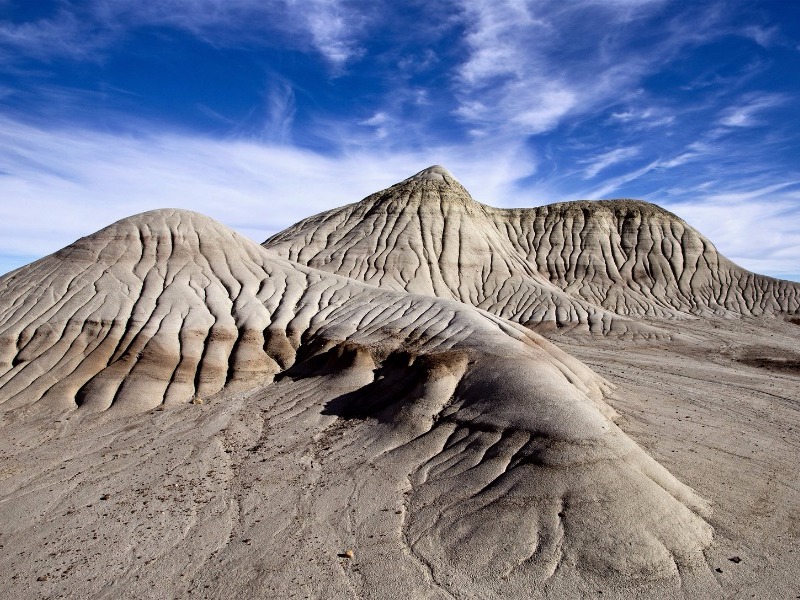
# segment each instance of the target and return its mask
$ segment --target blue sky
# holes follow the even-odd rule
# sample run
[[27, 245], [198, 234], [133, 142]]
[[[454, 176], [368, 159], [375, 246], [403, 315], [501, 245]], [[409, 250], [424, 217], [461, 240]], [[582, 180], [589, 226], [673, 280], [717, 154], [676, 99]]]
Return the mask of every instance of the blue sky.
[[446, 165], [479, 201], [498, 206], [533, 206], [570, 199], [632, 197], [659, 203], [696, 226], [733, 260], [752, 270], [800, 281], [800, 2], [616, 0], [417, 2], [318, 0], [84, 0], [0, 0], [0, 273], [18, 267], [129, 214], [171, 205], [206, 213], [258, 241], [308, 215], [357, 200], [435, 163]]

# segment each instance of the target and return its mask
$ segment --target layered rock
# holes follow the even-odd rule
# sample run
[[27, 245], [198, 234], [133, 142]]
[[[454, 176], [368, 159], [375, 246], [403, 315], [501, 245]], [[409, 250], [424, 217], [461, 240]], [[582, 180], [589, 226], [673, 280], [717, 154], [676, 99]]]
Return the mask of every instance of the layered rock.
[[[199, 214], [162, 209], [125, 219], [0, 279], [0, 410], [6, 423], [38, 419], [50, 426], [54, 416], [116, 415], [141, 434], [133, 439], [154, 441], [148, 409], [188, 410], [190, 402], [210, 403], [207, 419], [199, 421], [190, 440], [180, 427], [180, 443], [222, 455], [215, 415], [250, 398], [269, 399], [265, 408], [242, 413], [276, 435], [275, 448], [291, 448], [298, 461], [311, 452], [330, 482], [359, 481], [359, 515], [394, 541], [381, 547], [407, 587], [417, 580], [463, 582], [483, 579], [499, 594], [509, 582], [541, 585], [559, 569], [650, 578], [676, 578], [682, 568], [705, 568], [703, 550], [712, 542], [706, 503], [651, 458], [613, 423], [615, 413], [603, 400], [610, 384], [529, 329], [458, 301], [376, 287], [288, 261]], [[290, 487], [298, 502], [325, 504], [323, 490], [318, 497]], [[6, 510], [17, 511], [27, 500], [16, 491], [7, 496]], [[119, 467], [125, 475], [118, 484], [141, 477], [135, 467]], [[15, 529], [12, 539], [37, 535], [34, 529]], [[449, 255], [452, 235], [444, 234], [442, 255]], [[80, 439], [93, 440], [92, 418]], [[453, 285], [445, 268], [437, 285]], [[374, 578], [386, 571], [386, 563], [375, 563]], [[29, 479], [6, 483], [24, 490]], [[168, 460], [151, 467], [172, 470]], [[525, 271], [530, 281], [542, 281], [536, 273]], [[319, 440], [332, 439], [322, 451]], [[497, 268], [515, 269], [516, 261]], [[403, 507], [388, 512], [386, 504]]]
[[720, 255], [705, 237], [674, 215], [652, 204], [634, 201], [572, 202], [527, 209], [497, 209], [476, 202], [445, 168], [434, 166], [362, 201], [309, 218], [270, 238], [263, 245], [294, 261], [382, 287], [456, 299], [533, 328], [560, 329], [586, 328], [596, 333], [653, 334], [644, 324], [623, 317], [653, 316], [679, 318], [692, 314], [725, 314], [755, 316], [800, 310], [800, 285], [750, 273]]

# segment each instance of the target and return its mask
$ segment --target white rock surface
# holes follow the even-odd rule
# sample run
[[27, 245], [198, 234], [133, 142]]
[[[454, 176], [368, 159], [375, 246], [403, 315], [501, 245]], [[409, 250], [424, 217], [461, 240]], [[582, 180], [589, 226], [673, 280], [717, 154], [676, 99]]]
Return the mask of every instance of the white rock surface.
[[622, 317], [679, 317], [701, 314], [748, 316], [800, 312], [800, 285], [749, 273], [722, 257], [709, 241], [676, 216], [652, 204], [632, 200], [571, 202], [528, 209], [498, 209], [476, 203], [452, 175], [437, 165], [362, 201], [309, 218], [267, 240], [263, 245], [294, 261], [387, 288], [455, 299], [539, 330], [590, 330], [594, 333], [656, 335], [645, 324]]
[[[307, 220], [271, 240], [267, 250], [200, 214], [168, 209], [135, 215], [0, 279], [0, 567], [9, 597], [173, 598], [178, 597], [560, 598], [589, 597], [726, 597], [765, 590], [790, 592], [800, 570], [791, 549], [799, 534], [792, 524], [800, 496], [792, 484], [798, 449], [796, 326], [795, 286], [739, 271], [672, 215], [640, 203], [555, 205], [548, 210], [500, 211], [475, 203], [445, 168], [433, 167], [360, 203]], [[608, 334], [562, 338], [571, 351], [608, 377], [604, 378], [521, 323]], [[752, 453], [731, 437], [749, 431]], [[761, 573], [772, 583], [759, 588]]]

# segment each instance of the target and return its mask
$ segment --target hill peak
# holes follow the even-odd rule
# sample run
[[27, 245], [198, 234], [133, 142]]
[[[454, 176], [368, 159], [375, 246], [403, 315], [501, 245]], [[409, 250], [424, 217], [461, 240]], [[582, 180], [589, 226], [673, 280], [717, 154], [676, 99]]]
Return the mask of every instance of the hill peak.
[[448, 183], [458, 183], [456, 179], [448, 169], [440, 165], [433, 165], [404, 180], [405, 182], [425, 180], [440, 181]]
[[395, 184], [378, 194], [380, 201], [400, 199], [402, 201], [409, 201], [413, 204], [423, 206], [458, 205], [474, 209], [475, 202], [468, 191], [448, 169], [440, 165], [433, 165], [410, 177]]
[[383, 287], [460, 300], [530, 327], [584, 327], [605, 334], [615, 331], [627, 333], [642, 326], [618, 317], [653, 316], [681, 318], [687, 314], [738, 314], [750, 316], [798, 312], [800, 286], [751, 274], [725, 259], [703, 235], [672, 213], [652, 203], [631, 199], [571, 201], [532, 208], [496, 208], [474, 201], [467, 190], [443, 167], [435, 165], [358, 203], [310, 218], [267, 240], [264, 245], [293, 261]]

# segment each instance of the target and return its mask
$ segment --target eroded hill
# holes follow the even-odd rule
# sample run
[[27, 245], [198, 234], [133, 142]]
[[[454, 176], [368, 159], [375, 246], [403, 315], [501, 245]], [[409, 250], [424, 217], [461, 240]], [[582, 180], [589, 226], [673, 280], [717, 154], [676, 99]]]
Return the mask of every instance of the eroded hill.
[[648, 203], [636, 201], [571, 202], [526, 209], [497, 209], [476, 202], [445, 168], [434, 166], [362, 201], [309, 218], [265, 241], [263, 245], [294, 261], [387, 288], [457, 299], [531, 327], [570, 329], [583, 326], [596, 333], [649, 333], [642, 324], [622, 317], [653, 316], [679, 318], [685, 314], [752, 315], [794, 313], [800, 310], [800, 285], [750, 273], [720, 255], [711, 242], [672, 213]]
[[[716, 520], [709, 500], [680, 481], [617, 424], [633, 428], [650, 450], [678, 427], [663, 417], [668, 402], [649, 391], [658, 406], [618, 412], [609, 404], [614, 385], [524, 325], [587, 329], [599, 333], [637, 333], [636, 342], [609, 335], [595, 339], [600, 368], [623, 361], [613, 377], [625, 387], [642, 381], [624, 370], [625, 347], [646, 363], [666, 354], [734, 361], [735, 368], [756, 368], [776, 353], [761, 344], [758, 363], [747, 362], [731, 344], [721, 349], [698, 334], [682, 340], [636, 321], [641, 314], [670, 323], [688, 316], [796, 313], [796, 286], [745, 273], [719, 256], [701, 236], [670, 214], [644, 203], [576, 203], [522, 211], [503, 211], [475, 203], [447, 172], [437, 166], [362, 202], [303, 221], [261, 247], [201, 214], [167, 209], [127, 218], [0, 279], [0, 521], [1, 569], [12, 597], [54, 595], [117, 598], [345, 596], [379, 598], [576, 597], [607, 591], [623, 594], [721, 597], [733, 589], [721, 580], [714, 529], [727, 541], [740, 527]], [[733, 419], [715, 404], [711, 429], [697, 429], [708, 442], [700, 466], [729, 436]], [[718, 388], [733, 415], [748, 415], [747, 385], [716, 382], [703, 389], [711, 397]], [[726, 448], [718, 457], [725, 473], [736, 473], [743, 457]], [[784, 403], [789, 383], [764, 380], [773, 403]], [[779, 459], [793, 451], [784, 449], [770, 459], [777, 483], [786, 475]], [[634, 419], [658, 413], [653, 433]], [[712, 484], [712, 503], [735, 515]], [[759, 429], [763, 447], [781, 449], [780, 443]], [[794, 497], [780, 482], [773, 488], [793, 507]], [[668, 453], [658, 459], [695, 475]], [[574, 351], [595, 360], [583, 339]], [[798, 415], [775, 404], [787, 423]], [[703, 446], [686, 438], [682, 451]]]

